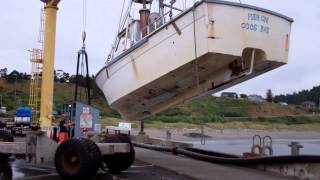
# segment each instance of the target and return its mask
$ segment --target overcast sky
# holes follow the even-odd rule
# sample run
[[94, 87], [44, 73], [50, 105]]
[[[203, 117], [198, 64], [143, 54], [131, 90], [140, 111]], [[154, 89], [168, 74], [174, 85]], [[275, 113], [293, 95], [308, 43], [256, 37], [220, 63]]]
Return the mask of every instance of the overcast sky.
[[[264, 95], [269, 87], [276, 94], [298, 91], [304, 89], [309, 89], [320, 84], [320, 60], [319, 56], [320, 50], [320, 0], [314, 0], [302, 1], [296, 0], [242, 0], [242, 3], [253, 5], [265, 8], [287, 15], [295, 20], [292, 28], [290, 53], [289, 58], [289, 64], [263, 75], [227, 90], [242, 93]], [[10, 71], [14, 69], [25, 72], [30, 72], [29, 54], [27, 50], [39, 46], [37, 42], [39, 31], [40, 8], [43, 6], [40, 0], [20, 0], [16, 1], [8, 0], [1, 0], [0, 13], [0, 68], [8, 67]], [[94, 74], [103, 67], [116, 33], [121, 9], [122, 1], [118, 0], [88, 0], [87, 6], [87, 50], [89, 55], [90, 67], [90, 73]], [[76, 53], [81, 48], [82, 16], [82, 0], [61, 0], [59, 7], [57, 29], [56, 60], [55, 64], [57, 69], [62, 69], [75, 75], [76, 59]]]

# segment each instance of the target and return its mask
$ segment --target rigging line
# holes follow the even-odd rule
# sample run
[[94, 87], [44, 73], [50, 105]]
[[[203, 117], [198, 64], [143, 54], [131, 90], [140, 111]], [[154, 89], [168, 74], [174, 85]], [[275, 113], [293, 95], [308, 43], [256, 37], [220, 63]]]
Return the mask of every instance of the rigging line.
[[134, 1], [130, 0], [132, 1], [128, 4], [131, 4], [129, 5], [127, 10], [125, 16], [124, 20], [123, 20], [121, 29], [124, 28], [125, 24], [126, 26], [126, 22], [129, 16], [130, 19], [132, 7], [133, 6], [136, 4], [132, 2]]
[[129, 5], [124, 16], [123, 17], [123, 21], [121, 17], [120, 19], [120, 28], [119, 28], [114, 40], [111, 51], [109, 54], [110, 56], [111, 54], [111, 59], [113, 59], [113, 55], [115, 51], [115, 50], [117, 47], [117, 43], [119, 42], [119, 38], [118, 36], [119, 32], [123, 29], [126, 24], [126, 21], [131, 12], [132, 6], [133, 5], [134, 5], [133, 1], [131, 0], [129, 3]]
[[132, 6], [133, 3], [132, 0], [131, 1], [126, 9], [126, 10], [124, 14], [120, 20], [120, 25], [119, 32], [122, 30], [127, 20], [127, 19], [130, 14], [130, 13]]
[[113, 57], [115, 50], [117, 47], [116, 43], [117, 44], [119, 40], [118, 34], [119, 36], [120, 31], [122, 30], [124, 25], [123, 24], [126, 20], [128, 12], [129, 11], [131, 6], [132, 6], [132, 0], [129, 2], [129, 6], [125, 13], [125, 15], [123, 15], [123, 12], [125, 7], [124, 7], [126, 3], [124, 2], [127, 0], [124, 0], [122, 6], [121, 18], [119, 20], [119, 24], [118, 31], [117, 31], [113, 42], [111, 51], [110, 51], [109, 55], [107, 62], [109, 61], [109, 56], [110, 58], [110, 60], [114, 58]]
[[118, 34], [121, 30], [120, 27], [121, 29], [121, 24], [123, 16], [124, 8], [126, 7], [124, 7], [126, 3], [126, 0], [123, 0], [121, 12], [119, 23], [118, 28]]

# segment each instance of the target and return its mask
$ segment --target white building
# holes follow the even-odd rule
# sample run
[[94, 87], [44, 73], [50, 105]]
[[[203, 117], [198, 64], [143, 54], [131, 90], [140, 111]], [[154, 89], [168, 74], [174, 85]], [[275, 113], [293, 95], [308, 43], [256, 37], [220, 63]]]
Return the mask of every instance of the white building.
[[260, 95], [250, 95], [249, 94], [248, 99], [256, 102], [263, 102], [266, 100]]

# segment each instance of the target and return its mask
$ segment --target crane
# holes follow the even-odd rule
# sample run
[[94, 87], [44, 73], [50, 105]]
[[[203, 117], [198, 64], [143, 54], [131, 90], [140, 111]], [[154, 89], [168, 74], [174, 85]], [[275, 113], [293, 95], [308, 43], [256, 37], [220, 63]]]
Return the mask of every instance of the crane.
[[[51, 164], [55, 166], [58, 173], [63, 179], [88, 179], [95, 174], [103, 164], [107, 164], [110, 173], [118, 173], [127, 169], [133, 164], [135, 153], [129, 137], [117, 136], [110, 136], [106, 135], [103, 139], [99, 139], [97, 135], [96, 141], [84, 137], [80, 138], [71, 138], [59, 144], [49, 137], [48, 134], [52, 128], [52, 113], [54, 81], [55, 40], [56, 34], [56, 22], [59, 0], [41, 0], [45, 5], [44, 10], [45, 16], [43, 64], [40, 109], [40, 129], [28, 132], [25, 142], [15, 142], [13, 137], [8, 131], [0, 130], [0, 155], [7, 157], [11, 155], [23, 155], [27, 163], [31, 163], [40, 165], [47, 164]], [[83, 106], [84, 110], [89, 111], [89, 107]]]
[[44, 9], [45, 13], [45, 21], [44, 48], [44, 56], [42, 76], [41, 94], [40, 113], [40, 126], [43, 130], [47, 129], [47, 130], [51, 128], [52, 120], [53, 95], [54, 83], [54, 72], [55, 50], [56, 24], [57, 13], [60, 0], [41, 0], [45, 5]]

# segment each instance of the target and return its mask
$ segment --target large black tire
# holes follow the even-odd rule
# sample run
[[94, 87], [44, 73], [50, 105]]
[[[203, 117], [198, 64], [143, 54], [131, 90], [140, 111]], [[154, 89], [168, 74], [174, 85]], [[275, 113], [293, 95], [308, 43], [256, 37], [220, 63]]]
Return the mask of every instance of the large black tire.
[[[8, 132], [4, 130], [0, 130], [0, 142], [14, 142], [14, 137]], [[6, 159], [10, 157], [12, 155], [8, 154], [1, 154], [0, 152], [0, 160]]]
[[130, 168], [133, 163], [134, 163], [135, 155], [134, 147], [129, 137], [124, 135], [110, 135], [106, 137], [105, 137], [102, 143], [129, 143], [130, 145], [130, 152], [128, 153], [118, 153], [110, 155], [104, 155], [103, 158], [103, 163], [104, 161], [107, 165], [110, 173], [113, 174], [118, 174]]
[[1, 129], [5, 128], [6, 124], [2, 122], [0, 122], [0, 129]]
[[0, 161], [0, 180], [12, 180], [13, 174], [12, 169], [9, 163], [8, 162], [4, 162]]
[[86, 139], [78, 139], [72, 138], [62, 143], [58, 148], [55, 155], [55, 163], [56, 169], [60, 176], [64, 179], [89, 179], [96, 174], [98, 170], [101, 165], [101, 157], [102, 159], [101, 153], [97, 145], [93, 141]]

